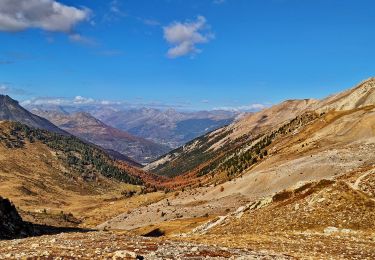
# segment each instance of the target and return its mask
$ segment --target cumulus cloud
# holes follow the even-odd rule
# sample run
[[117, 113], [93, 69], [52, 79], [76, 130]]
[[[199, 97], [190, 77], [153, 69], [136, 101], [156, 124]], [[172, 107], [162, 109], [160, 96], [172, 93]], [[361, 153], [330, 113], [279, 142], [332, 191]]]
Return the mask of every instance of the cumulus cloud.
[[196, 21], [188, 21], [183, 23], [179, 22], [175, 22], [163, 28], [164, 30], [164, 37], [167, 42], [172, 45], [167, 54], [169, 58], [176, 58], [181, 56], [190, 55], [194, 55], [202, 51], [195, 46], [199, 44], [207, 43], [214, 38], [213, 32], [211, 33], [207, 24], [206, 18], [202, 16], [198, 16]]
[[78, 8], [62, 4], [54, 0], [0, 0], [0, 31], [6, 31], [13, 32], [20, 31], [32, 28], [36, 28], [53, 32], [63, 32], [70, 33], [78, 23], [89, 19], [90, 15], [90, 10], [86, 8]]

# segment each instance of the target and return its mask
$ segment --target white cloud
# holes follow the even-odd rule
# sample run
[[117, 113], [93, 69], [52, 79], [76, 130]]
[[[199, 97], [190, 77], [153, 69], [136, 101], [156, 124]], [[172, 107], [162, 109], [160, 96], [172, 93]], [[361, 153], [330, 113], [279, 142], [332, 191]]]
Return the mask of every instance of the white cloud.
[[53, 32], [63, 32], [70, 33], [78, 23], [89, 19], [90, 15], [90, 10], [86, 8], [78, 8], [62, 4], [54, 0], [0, 0], [0, 31], [10, 31], [12, 32], [25, 30], [31, 28], [36, 28]]
[[101, 107], [104, 106], [108, 106], [112, 108], [140, 108], [144, 107], [160, 109], [173, 108], [186, 108], [189, 104], [176, 102], [175, 104], [168, 104], [160, 101], [140, 102], [133, 102], [122, 100], [123, 101], [109, 100], [102, 100], [85, 97], [81, 96], [77, 96], [73, 98], [61, 97], [38, 97], [30, 99], [23, 100], [20, 104], [29, 108], [36, 106], [52, 106], [73, 107], [77, 108], [82, 107], [93, 106], [97, 106]]
[[21, 104], [26, 106], [27, 105], [31, 106], [34, 105], [38, 106], [41, 105], [48, 105], [69, 106], [74, 106], [95, 105], [116, 105], [120, 104], [120, 103], [116, 101], [102, 100], [98, 100], [91, 98], [80, 96], [75, 96], [74, 98], [56, 97], [39, 97], [27, 100], [22, 101]]
[[179, 22], [174, 22], [168, 26], [164, 27], [164, 37], [168, 43], [172, 45], [167, 54], [171, 58], [176, 58], [182, 56], [189, 55], [193, 55], [201, 52], [202, 51], [195, 46], [198, 44], [208, 43], [215, 36], [209, 31], [209, 27], [207, 24], [206, 18], [202, 16], [198, 16], [196, 21], [188, 21], [183, 23]]
[[95, 102], [95, 100], [91, 98], [86, 98], [81, 96], [77, 96], [73, 99], [73, 103], [78, 104], [91, 104]]
[[6, 93], [8, 90], [8, 86], [4, 84], [0, 84], [0, 93]]

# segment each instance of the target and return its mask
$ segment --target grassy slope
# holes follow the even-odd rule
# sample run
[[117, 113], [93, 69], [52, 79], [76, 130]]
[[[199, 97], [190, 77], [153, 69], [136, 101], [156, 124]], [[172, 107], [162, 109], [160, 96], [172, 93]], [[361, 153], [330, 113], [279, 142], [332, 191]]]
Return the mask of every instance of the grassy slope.
[[[106, 154], [96, 147], [87, 145], [76, 138], [56, 135], [48, 132], [29, 128], [17, 123], [5, 122], [0, 122], [0, 192], [1, 196], [8, 198], [19, 207], [22, 216], [25, 220], [53, 225], [68, 226], [79, 224], [83, 226], [94, 226], [112, 217], [138, 206], [156, 201], [164, 195], [160, 193], [145, 194], [128, 199], [123, 195], [130, 191], [141, 192], [142, 187], [134, 184], [143, 183], [138, 177], [130, 176], [136, 170], [129, 166], [124, 167], [111, 160]], [[73, 217], [69, 217], [69, 213], [73, 213]], [[132, 184], [126, 183], [128, 179]]]
[[84, 142], [73, 136], [65, 136], [38, 129], [31, 128], [25, 125], [16, 122], [14, 123], [10, 123], [8, 131], [3, 131], [1, 138], [4, 145], [8, 148], [23, 148], [26, 142], [32, 143], [36, 142], [40, 142], [46, 145], [55, 152], [69, 170], [80, 174], [83, 179], [90, 180], [96, 178], [99, 174], [105, 177], [114, 179], [132, 184], [142, 184], [141, 180], [132, 176], [128, 173], [118, 168], [110, 157], [101, 150]]

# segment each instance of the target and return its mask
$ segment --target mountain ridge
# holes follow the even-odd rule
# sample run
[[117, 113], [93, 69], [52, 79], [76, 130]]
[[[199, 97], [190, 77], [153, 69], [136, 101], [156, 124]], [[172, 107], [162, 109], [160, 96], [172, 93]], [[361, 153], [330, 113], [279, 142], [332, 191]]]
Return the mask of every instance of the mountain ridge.
[[243, 113], [222, 110], [204, 111], [179, 111], [175, 109], [158, 109], [147, 107], [133, 108], [135, 107], [126, 107], [118, 105], [62, 105], [40, 104], [25, 104], [26, 108], [31, 111], [35, 109], [43, 111], [53, 111], [68, 114], [79, 112], [87, 112], [107, 125], [122, 130], [131, 134], [162, 145], [167, 146], [173, 149], [203, 134], [229, 124]]
[[371, 105], [375, 103], [375, 78], [371, 77], [363, 81], [357, 85], [352, 88], [337, 94], [335, 94], [320, 101], [317, 105], [317, 110], [321, 111], [338, 110], [349, 110], [363, 107], [367, 105]]
[[126, 132], [107, 125], [87, 112], [76, 112], [72, 113], [57, 111], [47, 111], [34, 108], [32, 112], [48, 119], [66, 131], [87, 141], [103, 147], [104, 149], [116, 151], [140, 163], [145, 163], [150, 161], [169, 151], [169, 148], [156, 144], [151, 141], [132, 135]]
[[[229, 125], [200, 137], [162, 157], [146, 166], [144, 170], [152, 172], [156, 174], [168, 176], [172, 171], [174, 176], [184, 175], [189, 176], [192, 171], [199, 175], [209, 172], [215, 169], [225, 162], [225, 158], [231, 154], [238, 158], [237, 152], [244, 150], [240, 153], [241, 161], [246, 159], [242, 158], [246, 153], [245, 151], [259, 142], [264, 138], [272, 142], [264, 133], [275, 131], [285, 131], [280, 129], [287, 127], [291, 132], [289, 123], [296, 119], [302, 123], [305, 117], [309, 118], [309, 113], [317, 113], [311, 118], [319, 118], [321, 115], [330, 111], [343, 111], [363, 108], [367, 105], [375, 104], [375, 95], [373, 96], [375, 85], [375, 79], [371, 78], [362, 82], [353, 88], [347, 90], [322, 100], [309, 99], [295, 100], [287, 100], [264, 110], [243, 117]], [[183, 165], [185, 161], [190, 163], [184, 167], [176, 168], [175, 165]], [[305, 123], [312, 122], [317, 119], [309, 119]], [[259, 146], [257, 149], [266, 149]], [[260, 152], [256, 149], [254, 153]], [[253, 156], [248, 157], [255, 160]], [[206, 160], [207, 165], [203, 164]]]
[[30, 126], [58, 133], [67, 135], [68, 133], [62, 130], [56, 126], [46, 119], [33, 114], [28, 111], [18, 104], [20, 103], [7, 95], [0, 95], [0, 120], [8, 120], [20, 122]]

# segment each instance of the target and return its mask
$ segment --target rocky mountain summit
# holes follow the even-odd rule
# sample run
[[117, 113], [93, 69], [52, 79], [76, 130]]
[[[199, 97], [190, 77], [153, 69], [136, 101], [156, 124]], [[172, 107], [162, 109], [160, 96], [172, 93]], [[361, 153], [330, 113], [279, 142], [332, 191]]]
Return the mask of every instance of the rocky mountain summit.
[[46, 130], [62, 134], [68, 134], [47, 120], [31, 113], [25, 109], [15, 100], [14, 100], [7, 95], [0, 95], [0, 120], [16, 121], [25, 124], [29, 126]]

